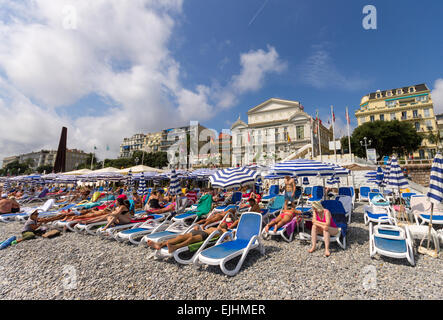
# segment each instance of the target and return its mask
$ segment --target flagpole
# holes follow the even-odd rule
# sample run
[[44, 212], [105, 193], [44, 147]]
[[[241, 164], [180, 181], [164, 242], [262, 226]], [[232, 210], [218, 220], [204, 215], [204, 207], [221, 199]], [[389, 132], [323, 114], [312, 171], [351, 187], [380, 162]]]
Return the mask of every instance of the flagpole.
[[352, 155], [351, 146], [350, 129], [350, 120], [349, 116], [348, 107], [346, 107], [346, 113], [347, 123], [348, 139], [349, 148], [350, 160], [352, 163]]
[[314, 122], [311, 116], [311, 138], [312, 154], [312, 161], [314, 158], [314, 149], [315, 151], [314, 146]]
[[320, 161], [323, 162], [322, 156], [322, 152], [321, 137], [321, 131], [320, 120], [319, 118], [317, 122], [318, 130], [318, 135], [319, 145]]
[[337, 164], [337, 155], [336, 150], [335, 133], [335, 119], [333, 110], [333, 106], [331, 104], [331, 108], [332, 124], [333, 141], [334, 149], [335, 161]]
[[[93, 151], [91, 158], [91, 170], [93, 170], [93, 163], [94, 153]], [[95, 150], [95, 147], [94, 148]]]

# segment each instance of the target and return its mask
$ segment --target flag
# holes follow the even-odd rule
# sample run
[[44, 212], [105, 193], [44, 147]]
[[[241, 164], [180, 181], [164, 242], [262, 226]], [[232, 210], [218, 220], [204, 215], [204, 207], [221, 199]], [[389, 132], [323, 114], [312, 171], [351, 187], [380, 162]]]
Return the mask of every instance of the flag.
[[332, 121], [334, 124], [335, 122], [335, 115], [333, 110], [333, 106], [331, 106]]
[[250, 143], [251, 139], [249, 130], [248, 132], [248, 143]]
[[350, 120], [348, 110], [348, 108], [346, 108], [346, 119], [348, 124], [350, 124]]
[[287, 135], [287, 141], [290, 142], [291, 142], [291, 140], [288, 132]]

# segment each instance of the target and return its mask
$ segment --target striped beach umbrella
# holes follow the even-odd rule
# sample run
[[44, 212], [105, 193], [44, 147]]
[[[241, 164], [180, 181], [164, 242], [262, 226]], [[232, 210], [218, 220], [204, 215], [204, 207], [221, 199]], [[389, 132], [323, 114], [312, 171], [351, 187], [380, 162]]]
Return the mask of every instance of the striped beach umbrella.
[[443, 155], [439, 152], [435, 157], [431, 168], [430, 179], [430, 184], [427, 196], [430, 200], [432, 204], [429, 223], [427, 247], [427, 251], [429, 249], [431, 238], [432, 222], [434, 207], [434, 205], [443, 202]]
[[274, 165], [271, 169], [278, 174], [283, 175], [306, 176], [318, 176], [325, 177], [334, 175], [334, 170], [331, 166], [324, 163], [312, 160], [300, 159], [296, 159], [298, 160], [293, 160], [281, 162]]
[[137, 193], [139, 196], [143, 196], [147, 194], [148, 194], [148, 190], [146, 186], [146, 180], [145, 180], [143, 172], [142, 171], [141, 176], [139, 181], [138, 190], [137, 188]]
[[388, 179], [390, 170], [391, 160], [390, 158], [389, 158], [386, 165], [384, 172], [384, 180], [383, 182], [386, 186]]
[[376, 178], [376, 182], [379, 186], [383, 184], [384, 178], [384, 173], [381, 167], [379, 165], [377, 169], [377, 174], [375, 180]]
[[258, 193], [262, 193], [263, 183], [262, 184], [262, 179], [259, 175], [258, 177], [255, 184], [255, 192]]
[[441, 153], [438, 153], [434, 159], [431, 169], [429, 190], [427, 194], [431, 202], [438, 204], [443, 201], [443, 157]]
[[400, 167], [396, 158], [391, 159], [390, 173], [389, 174], [387, 186], [392, 188], [394, 190], [398, 190], [398, 194], [400, 194], [400, 189], [403, 188], [408, 187], [408, 183], [402, 171], [401, 167]]
[[339, 184], [340, 183], [340, 179], [336, 176], [334, 175], [327, 179], [326, 183], [331, 185], [335, 184]]
[[175, 195], [176, 195], [179, 193], [180, 189], [180, 182], [178, 176], [178, 175], [175, 170], [172, 170], [170, 180], [169, 190], [170, 194]]
[[236, 168], [230, 168], [219, 170], [210, 176], [209, 179], [213, 187], [228, 188], [233, 188], [241, 186], [245, 184], [250, 184], [254, 183], [259, 173], [257, 171], [244, 167], [238, 167]]
[[129, 194], [130, 192], [131, 194], [134, 187], [134, 182], [132, 174], [132, 170], [129, 170], [127, 180], [127, 184], [129, 189], [128, 190]]
[[3, 188], [3, 192], [6, 192], [10, 190], [11, 186], [9, 180], [6, 180], [4, 183]]

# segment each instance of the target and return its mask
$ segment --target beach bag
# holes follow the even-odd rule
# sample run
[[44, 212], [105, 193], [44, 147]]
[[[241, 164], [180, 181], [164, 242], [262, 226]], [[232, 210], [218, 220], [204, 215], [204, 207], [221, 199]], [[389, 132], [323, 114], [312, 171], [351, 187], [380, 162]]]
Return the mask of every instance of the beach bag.
[[58, 230], [54, 230], [56, 229], [48, 231], [41, 236], [44, 238], [53, 238], [58, 236], [62, 233]]

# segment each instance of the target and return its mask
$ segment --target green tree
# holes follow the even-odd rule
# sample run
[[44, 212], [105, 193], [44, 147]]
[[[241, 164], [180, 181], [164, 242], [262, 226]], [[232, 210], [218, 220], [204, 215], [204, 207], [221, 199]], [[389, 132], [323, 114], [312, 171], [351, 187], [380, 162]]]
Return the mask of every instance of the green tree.
[[85, 169], [91, 169], [91, 159], [93, 164], [92, 169], [94, 170], [98, 168], [99, 167], [98, 163], [97, 158], [94, 153], [89, 153], [88, 156], [83, 163], [79, 164], [76, 168], [76, 170]]
[[46, 174], [51, 173], [53, 170], [53, 166], [49, 165], [43, 165], [38, 167], [37, 167], [36, 171], [39, 173], [47, 172], [46, 173]]
[[364, 158], [366, 157], [365, 147], [360, 144], [364, 137], [367, 137], [367, 140], [373, 140], [369, 148], [375, 148], [380, 157], [396, 153], [400, 156], [413, 152], [418, 149], [421, 144], [424, 137], [422, 134], [417, 133], [412, 123], [402, 121], [394, 120], [392, 121], [381, 121], [367, 122], [355, 129], [351, 137], [351, 144], [352, 152], [358, 156]]
[[5, 166], [3, 170], [5, 175], [11, 175], [28, 174], [33, 172], [27, 163], [19, 163], [19, 161], [17, 160], [15, 161], [10, 163]]

